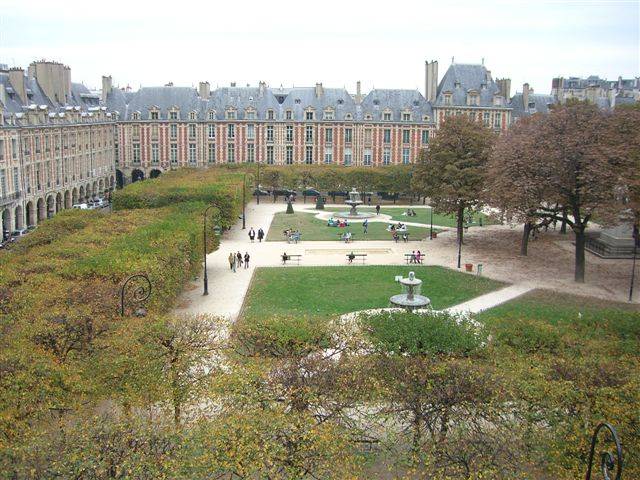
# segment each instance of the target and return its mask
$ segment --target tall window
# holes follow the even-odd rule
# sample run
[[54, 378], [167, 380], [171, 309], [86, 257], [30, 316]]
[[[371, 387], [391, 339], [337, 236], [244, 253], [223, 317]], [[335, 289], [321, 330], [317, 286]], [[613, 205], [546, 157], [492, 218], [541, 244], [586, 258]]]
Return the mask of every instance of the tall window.
[[247, 162], [250, 163], [254, 163], [255, 161], [255, 146], [253, 143], [249, 143], [248, 145], [247, 143]]
[[157, 138], [158, 136], [158, 126], [157, 124], [153, 124], [151, 127], [151, 135], [153, 138]]
[[0, 161], [3, 161], [4, 159], [4, 140], [0, 139]]
[[495, 112], [494, 115], [494, 127], [496, 128], [500, 128], [501, 124], [501, 120], [502, 116], [500, 112]]
[[266, 159], [268, 164], [273, 164], [274, 162], [274, 149], [273, 145], [269, 145], [267, 146], [266, 155]]
[[422, 130], [421, 135], [421, 140], [422, 144], [428, 144], [429, 142], [429, 131], [427, 130]]
[[151, 148], [151, 158], [152, 164], [157, 165], [159, 162], [159, 147], [158, 143], [152, 143]]
[[370, 166], [372, 162], [372, 154], [371, 149], [367, 148], [368, 149], [364, 149], [363, 162], [364, 165], [366, 166]]
[[391, 113], [389, 112], [385, 112], [383, 115], [383, 120], [386, 121], [391, 121]]
[[328, 128], [325, 130], [326, 142], [326, 143], [330, 144], [333, 143], [333, 128]]
[[333, 148], [331, 147], [326, 147], [324, 151], [324, 162], [325, 164], [329, 164], [333, 163]]
[[235, 145], [233, 144], [228, 144], [227, 149], [227, 162], [230, 163], [235, 163]]
[[306, 146], [305, 155], [305, 163], [308, 164], [313, 164], [313, 147], [311, 146]]
[[176, 120], [178, 119], [178, 115], [176, 111], [173, 111], [169, 112], [169, 118], [172, 120]]
[[371, 143], [372, 141], [372, 132], [371, 128], [366, 128], [364, 131], [364, 139], [365, 143]]
[[175, 164], [174, 165], [178, 163], [178, 151], [177, 144], [175, 143], [171, 143], [170, 148], [170, 158], [171, 164]]
[[490, 124], [490, 113], [488, 112], [484, 112], [483, 115], [483, 124], [488, 127]]
[[214, 139], [215, 137], [215, 125], [211, 124], [209, 124], [208, 127], [208, 138], [210, 139]]
[[196, 125], [194, 124], [189, 124], [189, 128], [188, 130], [189, 134], [189, 138], [194, 139], [196, 136]]
[[267, 141], [271, 141], [270, 142], [274, 140], [274, 127], [270, 125], [267, 127], [266, 133]]
[[308, 142], [313, 142], [313, 126], [309, 125], [305, 127], [305, 141]]
[[286, 141], [290, 142], [293, 141], [293, 126], [287, 125], [286, 128]]
[[411, 119], [411, 114], [409, 113], [403, 113], [402, 116], [403, 121], [410, 121]]
[[314, 112], [312, 111], [307, 111], [306, 113], [305, 111], [305, 116], [306, 120], [313, 120], [314, 118]]
[[344, 131], [344, 139], [345, 143], [351, 143], [352, 141], [352, 129], [350, 128], [346, 128]]
[[410, 131], [405, 129], [402, 133], [402, 137], [403, 143], [410, 143]]
[[403, 148], [402, 153], [402, 158], [403, 164], [409, 164], [410, 158], [410, 149], [408, 148]]
[[272, 110], [268, 110], [267, 115], [267, 119], [272, 120], [274, 119], [274, 111]]
[[383, 134], [383, 142], [387, 144], [391, 143], [391, 129], [384, 129]]
[[208, 147], [208, 162], [211, 163], [215, 163], [216, 159], [216, 153], [215, 144], [209, 142]]
[[196, 164], [196, 144], [194, 143], [189, 143], [189, 163], [192, 164]]
[[352, 149], [350, 148], [345, 148], [344, 151], [344, 165], [346, 166], [350, 166], [352, 163]]
[[385, 165], [389, 165], [391, 161], [391, 153], [390, 148], [385, 148], [383, 152], [383, 164]]
[[291, 165], [289, 164], [293, 164], [293, 146], [287, 146], [286, 148], [286, 152], [285, 163]]
[[132, 143], [133, 149], [133, 158], [132, 160], [134, 164], [139, 164], [140, 162], [140, 143], [136, 142]]
[[255, 139], [255, 125], [253, 124], [248, 124], [247, 127], [247, 139], [251, 139], [251, 140]]
[[285, 117], [287, 120], [291, 120], [292, 118], [292, 112], [291, 110], [287, 110], [285, 116]]
[[20, 191], [19, 176], [19, 171], [18, 167], [14, 167], [13, 170], [13, 185], [15, 193]]
[[2, 197], [8, 194], [7, 183], [6, 179], [5, 170], [3, 169], [1, 170], [0, 171], [0, 197]]
[[177, 137], [177, 125], [175, 124], [171, 124], [170, 127], [170, 138], [172, 139], [176, 139]]
[[159, 119], [159, 115], [157, 111], [151, 111], [150, 116], [151, 114], [151, 120], [157, 120]]
[[229, 124], [227, 127], [227, 138], [231, 139], [235, 138], [235, 125], [233, 124]]

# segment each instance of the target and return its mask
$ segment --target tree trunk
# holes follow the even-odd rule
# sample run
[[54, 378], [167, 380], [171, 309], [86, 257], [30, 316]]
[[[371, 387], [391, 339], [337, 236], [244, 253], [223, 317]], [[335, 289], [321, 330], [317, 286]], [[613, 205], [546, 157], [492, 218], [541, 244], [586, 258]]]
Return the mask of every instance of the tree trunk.
[[528, 250], [528, 244], [530, 236], [531, 231], [533, 227], [533, 223], [529, 221], [524, 223], [523, 234], [521, 244], [521, 250], [520, 254], [523, 256], [527, 256]]
[[575, 240], [575, 281], [579, 283], [584, 283], [585, 279], [585, 245], [586, 241], [585, 230], [584, 226], [574, 226]]
[[565, 207], [562, 211], [562, 217], [563, 219], [561, 224], [560, 233], [562, 234], [566, 234], [567, 232], [567, 211]]
[[458, 209], [456, 214], [457, 224], [457, 238], [459, 243], [463, 245], [463, 234], [464, 214], [464, 210], [465, 210], [464, 206], [458, 206]]

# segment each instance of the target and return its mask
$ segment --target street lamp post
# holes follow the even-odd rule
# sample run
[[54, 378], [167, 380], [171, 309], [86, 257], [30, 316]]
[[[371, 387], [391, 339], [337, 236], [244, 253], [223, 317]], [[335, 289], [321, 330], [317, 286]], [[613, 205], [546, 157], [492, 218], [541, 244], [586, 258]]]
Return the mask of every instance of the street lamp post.
[[203, 281], [204, 283], [204, 288], [203, 295], [208, 295], [208, 285], [207, 262], [207, 224], [206, 226], [207, 215], [210, 208], [214, 207], [214, 205], [209, 205], [205, 210], [203, 216], [203, 240], [204, 238], [203, 247], [204, 271]]
[[260, 163], [261, 163], [258, 159], [257, 166], [257, 183], [256, 181], [257, 186], [256, 189], [257, 197], [256, 201], [258, 206], [260, 203], [261, 190], [260, 185]]
[[243, 181], [242, 196], [243, 194], [242, 203], [242, 229], [246, 229], [246, 216], [245, 212], [246, 194], [246, 171], [243, 176]]
[[634, 225], [633, 230], [633, 235], [632, 235], [634, 243], [633, 254], [632, 269], [630, 285], [629, 294], [629, 302], [632, 302], [634, 286], [635, 278], [636, 261], [637, 251], [638, 247], [640, 243], [640, 232], [638, 228], [638, 225]]
[[430, 206], [430, 240], [434, 239], [433, 238], [433, 208], [434, 207]]

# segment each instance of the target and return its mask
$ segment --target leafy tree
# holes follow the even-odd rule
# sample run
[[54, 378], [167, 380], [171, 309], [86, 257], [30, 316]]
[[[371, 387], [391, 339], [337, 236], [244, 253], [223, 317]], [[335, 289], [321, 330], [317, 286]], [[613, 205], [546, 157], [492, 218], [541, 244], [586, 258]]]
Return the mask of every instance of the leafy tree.
[[457, 231], [458, 241], [462, 242], [465, 210], [479, 205], [484, 185], [486, 166], [494, 134], [481, 124], [461, 115], [447, 118], [443, 123], [437, 135], [431, 143], [429, 150], [422, 150], [412, 178], [414, 190], [430, 197], [432, 205], [442, 212], [455, 214], [457, 219]]

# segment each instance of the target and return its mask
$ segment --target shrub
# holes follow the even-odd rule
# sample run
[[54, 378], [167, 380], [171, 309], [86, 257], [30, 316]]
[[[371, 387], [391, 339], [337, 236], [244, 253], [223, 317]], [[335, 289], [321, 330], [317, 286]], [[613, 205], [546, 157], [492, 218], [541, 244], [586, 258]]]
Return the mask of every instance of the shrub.
[[487, 339], [484, 329], [469, 317], [459, 316], [443, 312], [418, 313], [404, 312], [386, 312], [372, 314], [363, 314], [359, 318], [366, 335], [378, 351], [393, 354], [426, 355], [446, 354], [457, 355], [468, 355], [473, 353], [483, 346]]

